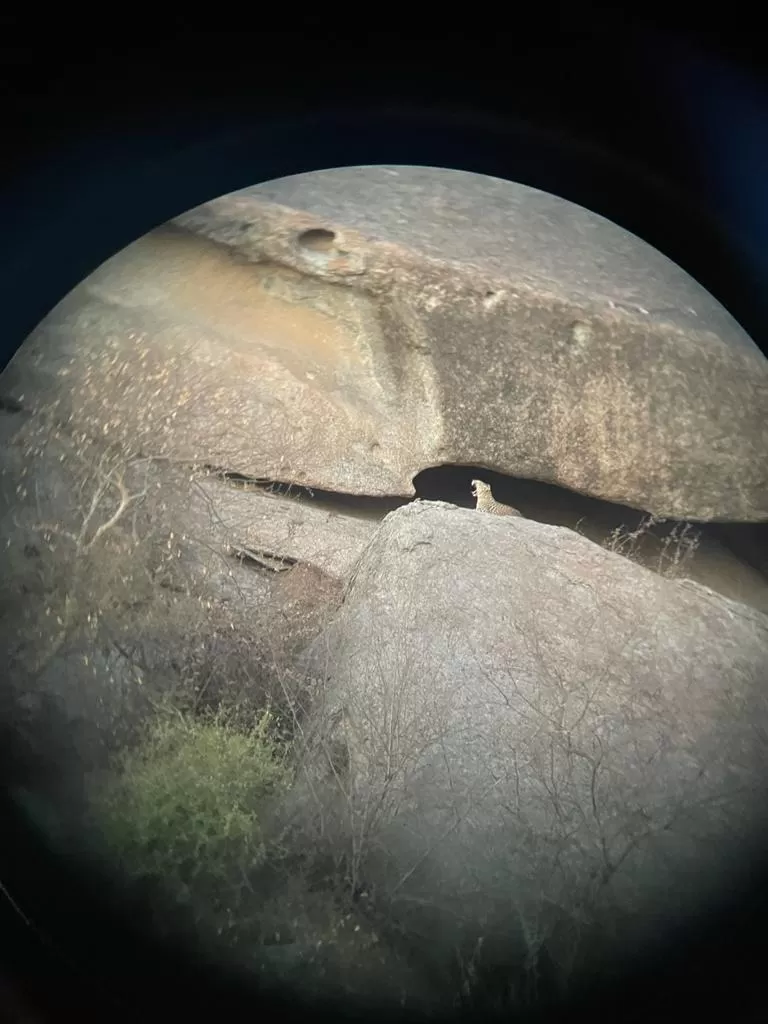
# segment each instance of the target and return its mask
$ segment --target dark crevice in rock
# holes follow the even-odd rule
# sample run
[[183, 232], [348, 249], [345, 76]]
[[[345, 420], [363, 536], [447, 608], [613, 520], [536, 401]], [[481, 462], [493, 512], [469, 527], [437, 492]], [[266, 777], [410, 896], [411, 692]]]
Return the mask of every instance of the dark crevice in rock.
[[242, 490], [256, 490], [299, 501], [311, 503], [315, 506], [343, 514], [368, 518], [381, 518], [389, 512], [412, 500], [398, 495], [382, 496], [358, 495], [305, 486], [290, 482], [273, 480], [212, 468], [211, 474]]
[[23, 411], [24, 407], [20, 401], [10, 396], [0, 396], [0, 412], [11, 413], [17, 413]]
[[607, 540], [612, 531], [620, 530], [625, 536], [641, 529], [662, 540], [689, 530], [689, 535], [715, 541], [768, 578], [768, 524], [738, 523], [689, 523], [672, 519], [652, 521], [646, 512], [619, 504], [590, 497], [549, 483], [508, 476], [477, 465], [448, 464], [425, 469], [413, 478], [415, 499], [397, 495], [381, 496], [358, 495], [309, 487], [290, 482], [253, 477], [212, 467], [208, 470], [231, 486], [245, 490], [254, 489], [304, 503], [339, 515], [376, 520], [397, 508], [417, 499], [446, 502], [461, 507], [474, 508], [471, 480], [478, 477], [490, 484], [495, 498], [500, 502], [518, 508], [526, 518], [557, 526], [563, 526], [583, 532], [592, 539]]
[[718, 523], [708, 525], [708, 531], [721, 543], [739, 557], [768, 578], [768, 524], [762, 523]]
[[[520, 509], [526, 517], [554, 525], [575, 526], [579, 523], [605, 529], [606, 533], [619, 526], [628, 531], [637, 530], [650, 516], [644, 511], [581, 494], [549, 483], [509, 476], [477, 466], [446, 465], [425, 469], [414, 478], [414, 487], [418, 497], [430, 500], [441, 500], [460, 505], [474, 505], [471, 495], [471, 480], [477, 477], [490, 484], [496, 499], [500, 502]], [[703, 537], [712, 538], [768, 577], [768, 524], [731, 522], [723, 523], [704, 523], [667, 519], [657, 520], [652, 529], [653, 534], [665, 536], [688, 526]]]
[[[446, 464], [425, 469], [414, 477], [414, 487], [418, 497], [429, 500], [443, 500], [453, 504], [475, 506], [471, 493], [471, 481], [475, 478], [481, 479], [491, 485], [495, 498], [502, 503], [519, 507], [525, 512], [525, 505], [538, 511], [552, 509], [551, 517], [540, 520], [557, 525], [561, 524], [560, 512], [576, 513], [585, 517], [601, 512], [611, 511], [618, 521], [624, 521], [627, 526], [633, 526], [648, 515], [644, 512], [616, 503], [590, 497], [557, 485], [525, 478], [511, 476], [476, 465]], [[532, 514], [528, 518], [539, 519], [540, 515]]]

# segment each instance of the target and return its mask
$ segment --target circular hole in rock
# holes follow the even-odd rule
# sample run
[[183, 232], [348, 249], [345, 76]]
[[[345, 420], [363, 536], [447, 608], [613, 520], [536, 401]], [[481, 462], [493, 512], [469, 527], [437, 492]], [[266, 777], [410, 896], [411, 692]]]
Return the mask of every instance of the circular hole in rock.
[[326, 229], [310, 229], [301, 233], [298, 237], [298, 243], [303, 248], [315, 251], [325, 252], [330, 250], [333, 246], [336, 237], [334, 232]]

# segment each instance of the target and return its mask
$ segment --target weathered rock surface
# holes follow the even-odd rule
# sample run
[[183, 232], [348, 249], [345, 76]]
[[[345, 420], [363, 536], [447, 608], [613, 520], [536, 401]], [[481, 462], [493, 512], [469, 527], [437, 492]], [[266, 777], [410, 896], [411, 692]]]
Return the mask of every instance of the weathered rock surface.
[[327, 682], [308, 765], [308, 818], [322, 805], [322, 841], [332, 841], [400, 922], [447, 958], [458, 935], [472, 946], [480, 935], [505, 963], [535, 957], [544, 946], [563, 976], [594, 958], [635, 957], [705, 908], [762, 841], [768, 761], [768, 617], [692, 583], [668, 581], [564, 529], [516, 518], [500, 519], [438, 503], [414, 503], [390, 514], [356, 566], [343, 606], [315, 650], [315, 672]]
[[[288, 565], [299, 562], [311, 565], [339, 580], [347, 576], [378, 526], [375, 521], [355, 518], [317, 508], [294, 498], [286, 498], [258, 489], [238, 490], [215, 479], [203, 479], [196, 484], [202, 504], [208, 503], [207, 529], [219, 544], [247, 555], [267, 554]], [[203, 507], [196, 510], [203, 519]]]
[[[313, 636], [337, 600], [342, 579], [367, 542], [376, 524], [353, 518], [345, 525], [333, 514], [264, 492], [245, 493], [220, 480], [162, 460], [133, 459], [21, 413], [0, 415], [0, 606], [0, 640], [7, 671], [0, 717], [39, 738], [45, 707], [55, 705], [60, 722], [55, 748], [66, 747], [58, 759], [76, 774], [120, 744], [149, 707], [150, 698], [174, 693], [185, 686], [204, 686], [209, 698], [261, 700], [275, 673], [285, 680], [294, 654]], [[55, 747], [47, 725], [46, 757]]]
[[[371, 904], [405, 929], [408, 940], [390, 955], [387, 929], [361, 905], [350, 939], [318, 957], [329, 979], [359, 977], [361, 991], [396, 982], [417, 992], [425, 979], [405, 968], [411, 937], [419, 935], [444, 969], [450, 943], [485, 936], [492, 956], [517, 963], [546, 944], [563, 971], [582, 954], [573, 948], [573, 930], [591, 924], [616, 950], [649, 932], [696, 905], [728, 859], [735, 866], [752, 839], [764, 782], [765, 675], [768, 619], [697, 586], [664, 581], [573, 532], [531, 521], [512, 522], [434, 502], [408, 505], [377, 524], [218, 479], [162, 459], [142, 459], [57, 428], [22, 412], [0, 414], [0, 529], [3, 539], [0, 633], [13, 678], [0, 711], [29, 732], [32, 767], [59, 776], [63, 795], [52, 803], [66, 819], [71, 780], [126, 738], [142, 708], [147, 680], [172, 693], [181, 680], [202, 680], [209, 696], [233, 697], [268, 686], [273, 657], [282, 680], [297, 648], [317, 633], [347, 579], [346, 603], [298, 670], [321, 696], [315, 716], [322, 742], [309, 814], [297, 789], [299, 816], [313, 829], [318, 794], [325, 803], [323, 836], [346, 854], [352, 877], [370, 886]], [[298, 945], [264, 952], [264, 971], [303, 977], [308, 924]], [[298, 635], [288, 636], [294, 605], [308, 601], [318, 614], [300, 619]], [[120, 513], [120, 483], [137, 500]], [[326, 720], [343, 706], [341, 725], [329, 728]], [[362, 934], [372, 946], [355, 961]]]
[[52, 312], [2, 377], [2, 393], [35, 405], [48, 404], [83, 428], [153, 454], [206, 462], [248, 475], [354, 493], [411, 495], [414, 474], [440, 463], [471, 464], [558, 485], [671, 518], [768, 521], [768, 363], [727, 312], [681, 270], [650, 247], [594, 214], [527, 187], [455, 171], [376, 167], [325, 171], [274, 182], [213, 201], [142, 239], [109, 261]]

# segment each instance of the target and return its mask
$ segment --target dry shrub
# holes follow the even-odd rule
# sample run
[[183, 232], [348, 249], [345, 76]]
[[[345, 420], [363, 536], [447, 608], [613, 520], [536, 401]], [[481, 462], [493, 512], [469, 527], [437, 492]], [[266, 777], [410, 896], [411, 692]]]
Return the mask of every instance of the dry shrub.
[[[695, 553], [700, 543], [701, 535], [690, 523], [678, 522], [661, 533], [657, 528], [663, 521], [651, 515], [642, 518], [636, 527], [630, 529], [621, 525], [612, 530], [602, 545], [608, 550], [645, 565], [667, 578], [678, 578]], [[650, 559], [646, 552], [651, 544], [657, 548], [655, 559]]]

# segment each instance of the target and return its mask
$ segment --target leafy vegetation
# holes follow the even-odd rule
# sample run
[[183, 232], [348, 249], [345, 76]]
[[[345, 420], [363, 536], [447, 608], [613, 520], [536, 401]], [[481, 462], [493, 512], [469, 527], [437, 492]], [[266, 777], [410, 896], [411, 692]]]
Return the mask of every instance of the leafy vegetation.
[[273, 738], [270, 712], [264, 712], [247, 732], [234, 727], [230, 717], [220, 712], [202, 717], [168, 710], [151, 723], [137, 746], [120, 754], [113, 773], [107, 776], [95, 793], [94, 806], [107, 849], [128, 879], [162, 879], [169, 894], [181, 901], [214, 910], [219, 933], [234, 926], [243, 890], [249, 888], [249, 876], [264, 863], [270, 850], [261, 818], [265, 807], [290, 780], [282, 747]]

